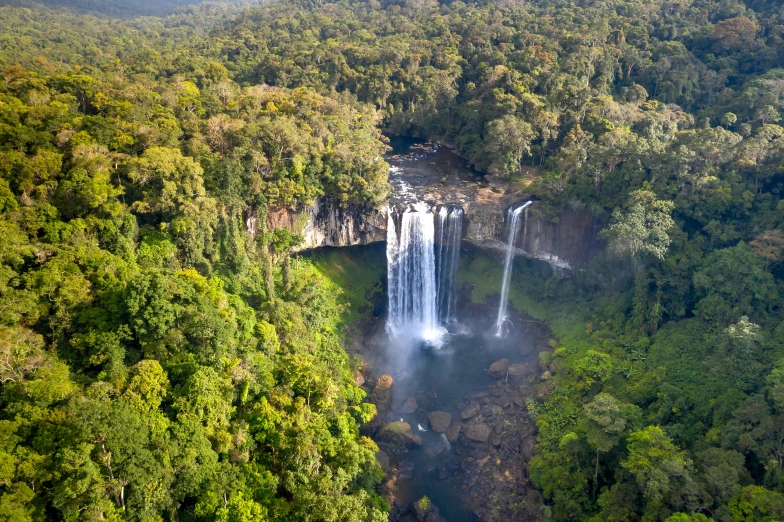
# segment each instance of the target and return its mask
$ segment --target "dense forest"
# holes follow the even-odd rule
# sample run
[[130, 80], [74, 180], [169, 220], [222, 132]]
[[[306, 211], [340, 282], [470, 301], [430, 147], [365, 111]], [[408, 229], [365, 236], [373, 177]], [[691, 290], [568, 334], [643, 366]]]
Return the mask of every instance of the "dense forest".
[[[374, 454], [377, 446], [359, 431], [376, 413], [353, 378], [358, 362], [345, 353], [341, 291], [312, 263], [292, 256], [302, 238], [266, 227], [268, 210], [306, 205], [325, 195], [344, 205], [381, 206], [388, 195], [385, 130], [449, 142], [483, 172], [525, 187], [554, 215], [566, 203], [587, 208], [603, 223], [607, 248], [586, 269], [541, 280], [516, 271], [516, 293], [530, 295], [559, 338], [546, 395], [527, 404], [540, 429], [530, 475], [548, 503], [543, 517], [557, 520], [784, 521], [784, 208], [784, 12], [777, 0], [552, 0], [438, 3], [431, 0], [345, 0], [334, 3], [302, 0], [259, 6], [204, 4], [185, 7], [164, 18], [102, 18], [30, 4], [0, 7], [0, 518], [4, 520], [199, 520], [382, 521], [389, 506], [376, 490], [383, 474]], [[91, 11], [93, 2], [68, 2], [68, 6]]]

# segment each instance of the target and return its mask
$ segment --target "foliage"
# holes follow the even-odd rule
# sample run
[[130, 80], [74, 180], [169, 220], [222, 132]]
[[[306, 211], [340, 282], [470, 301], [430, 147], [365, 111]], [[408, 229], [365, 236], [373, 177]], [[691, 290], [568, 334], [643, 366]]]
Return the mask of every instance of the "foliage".
[[[183, 61], [150, 60], [142, 28], [65, 14], [51, 30], [72, 30], [85, 23], [84, 39], [95, 46], [103, 28], [127, 48], [127, 63], [108, 62], [76, 45], [91, 67], [64, 53], [55, 65], [42, 55], [31, 68], [4, 66], [0, 99], [0, 345], [0, 518], [12, 520], [330, 520], [385, 521], [386, 503], [375, 493], [382, 476], [374, 443], [358, 432], [376, 413], [353, 380], [354, 364], [341, 346], [341, 305], [333, 285], [306, 259], [292, 263], [290, 255], [302, 239], [288, 230], [268, 230], [266, 217], [279, 206], [298, 208], [325, 194], [345, 204], [374, 204], [386, 197], [386, 166], [379, 156], [385, 149], [374, 110], [349, 96], [319, 94], [308, 88], [241, 87], [227, 78], [224, 66], [198, 55]], [[31, 12], [2, 7], [4, 38]], [[0, 52], [4, 65], [26, 52], [21, 41]], [[43, 26], [31, 21], [20, 24], [33, 31]], [[165, 31], [155, 41], [164, 49]], [[45, 25], [49, 12], [39, 7]]]
[[[290, 231], [268, 229], [280, 209], [297, 210], [326, 195], [345, 205], [381, 205], [388, 190], [381, 124], [396, 132], [446, 141], [483, 171], [528, 186], [552, 218], [567, 203], [592, 210], [612, 248], [570, 275], [518, 259], [509, 303], [550, 324], [558, 338], [551, 380], [525, 402], [540, 427], [530, 474], [556, 520], [780, 520], [784, 486], [784, 330], [781, 313], [784, 67], [784, 14], [775, 0], [565, 2], [560, 0], [451, 2], [397, 1], [281, 2], [242, 9], [218, 4], [187, 7], [164, 19], [109, 20], [21, 2], [0, 8], [0, 434], [0, 516], [11, 519], [382, 520], [386, 507], [374, 491], [381, 477], [372, 442], [359, 435], [359, 424], [372, 418], [339, 340], [347, 323], [374, 313], [378, 264], [346, 274], [325, 252], [308, 260], [291, 258], [299, 239]], [[476, 252], [461, 260], [460, 284], [472, 285], [474, 303], [498, 292], [499, 264]], [[70, 6], [126, 15], [129, 3], [69, 1]], [[157, 2], [156, 13], [184, 2]]]

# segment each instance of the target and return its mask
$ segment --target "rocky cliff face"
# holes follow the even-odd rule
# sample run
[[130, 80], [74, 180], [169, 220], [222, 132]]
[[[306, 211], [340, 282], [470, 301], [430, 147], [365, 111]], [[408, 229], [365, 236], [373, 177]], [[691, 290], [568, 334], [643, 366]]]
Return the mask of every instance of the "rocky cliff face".
[[[414, 202], [428, 202], [434, 210], [441, 206], [456, 205], [464, 210], [463, 242], [482, 248], [505, 252], [508, 233], [506, 220], [509, 208], [528, 200], [528, 196], [501, 180], [481, 176], [470, 168], [464, 160], [446, 148], [434, 143], [413, 145], [406, 154], [387, 157], [391, 166], [389, 178], [393, 193], [388, 206], [378, 209], [362, 206], [343, 208], [331, 198], [320, 198], [313, 206], [297, 210], [279, 209], [267, 213], [268, 230], [285, 227], [305, 237], [301, 251], [327, 246], [338, 247], [367, 244], [386, 241], [387, 220], [390, 207], [399, 208]], [[583, 266], [602, 247], [597, 238], [598, 227], [591, 213], [583, 209], [568, 206], [550, 215], [545, 215], [537, 201], [527, 208], [516, 242], [518, 254], [543, 260], [562, 268]], [[255, 233], [256, 224], [252, 217], [247, 220], [248, 232]]]
[[[598, 237], [600, 226], [589, 211], [571, 206], [567, 206], [550, 215], [546, 215], [538, 202], [533, 202], [524, 212], [521, 225], [516, 237], [517, 254], [545, 261], [556, 267], [565, 268], [577, 268], [586, 264], [603, 247]], [[481, 248], [505, 251], [508, 238], [508, 231], [505, 219], [507, 212], [492, 212], [476, 213], [472, 216], [476, 222], [470, 227], [469, 234], [465, 240]]]
[[378, 209], [362, 206], [343, 208], [330, 198], [318, 198], [313, 206], [294, 211], [287, 209], [275, 209], [267, 215], [267, 225], [269, 230], [284, 227], [302, 235], [305, 239], [299, 250], [306, 250], [329, 246], [340, 247], [367, 244], [386, 241], [387, 215], [387, 208]]
[[[270, 230], [280, 227], [285, 227], [304, 236], [304, 242], [299, 249], [306, 250], [328, 246], [337, 247], [369, 244], [386, 240], [388, 208], [376, 209], [365, 207], [341, 208], [335, 201], [321, 197], [313, 206], [297, 211], [279, 209], [268, 213], [267, 224]], [[526, 211], [516, 242], [519, 254], [543, 260], [562, 268], [574, 268], [584, 265], [602, 247], [597, 237], [598, 227], [589, 211], [571, 207], [564, 208], [552, 216], [545, 215], [538, 202], [534, 202]], [[467, 201], [461, 205], [465, 212], [463, 242], [477, 247], [501, 252], [505, 251], [508, 232], [506, 222], [507, 208], [496, 201], [488, 202]]]

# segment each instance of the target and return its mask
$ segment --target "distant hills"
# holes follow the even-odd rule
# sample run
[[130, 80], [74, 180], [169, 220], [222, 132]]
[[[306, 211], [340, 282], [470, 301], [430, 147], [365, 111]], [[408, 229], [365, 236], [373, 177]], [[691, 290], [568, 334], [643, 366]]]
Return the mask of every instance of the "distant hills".
[[[36, 2], [28, 0], [0, 0], [0, 6], [33, 7], [41, 5], [52, 8], [62, 8], [114, 17], [125, 18], [140, 16], [166, 16], [178, 8], [203, 2], [203, 0], [67, 0], [40, 0]], [[256, 3], [243, 0], [221, 0], [221, 3]]]

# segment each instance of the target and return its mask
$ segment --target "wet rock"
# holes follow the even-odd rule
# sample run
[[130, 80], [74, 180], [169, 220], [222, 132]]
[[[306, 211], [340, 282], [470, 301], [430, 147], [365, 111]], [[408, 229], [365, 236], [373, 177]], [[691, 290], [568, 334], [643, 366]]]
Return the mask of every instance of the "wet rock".
[[389, 471], [390, 460], [388, 454], [382, 450], [376, 451], [376, 457], [383, 471], [386, 473]]
[[519, 434], [521, 438], [526, 438], [530, 437], [534, 435], [536, 431], [536, 427], [530, 421], [525, 423], [521, 426]]
[[448, 444], [445, 440], [441, 439], [432, 444], [429, 445], [425, 451], [429, 457], [434, 458], [448, 449]]
[[431, 426], [433, 430], [437, 433], [445, 433], [450, 424], [452, 417], [451, 413], [447, 412], [439, 411], [434, 411], [429, 414], [428, 417]]
[[488, 373], [493, 376], [503, 376], [506, 372], [510, 365], [510, 361], [508, 359], [504, 358], [493, 363], [488, 370]]
[[488, 441], [491, 434], [491, 428], [487, 424], [481, 423], [472, 423], [470, 424], [466, 424], [462, 429], [466, 438], [472, 441], [486, 443]]
[[400, 477], [401, 478], [406, 479], [410, 478], [413, 474], [415, 467], [414, 462], [405, 460], [407, 461], [402, 461], [398, 463], [397, 467], [397, 471]]
[[523, 408], [525, 407], [525, 398], [521, 395], [515, 395], [512, 399], [513, 403], [517, 406]]
[[499, 397], [504, 394], [503, 393], [503, 389], [497, 386], [494, 386], [489, 388], [489, 392], [492, 397]]
[[496, 447], [499, 447], [501, 444], [501, 439], [499, 435], [494, 435], [490, 440], [490, 444]]
[[480, 460], [486, 456], [487, 456], [487, 453], [481, 448], [476, 448], [471, 451], [470, 456], [476, 460]]
[[456, 442], [458, 438], [461, 431], [461, 424], [457, 421], [453, 421], [449, 426], [446, 431], [446, 437], [449, 442], [452, 443]]
[[405, 414], [410, 414], [416, 412], [418, 408], [418, 404], [416, 400], [412, 397], [406, 400], [403, 404], [400, 411]]
[[449, 475], [449, 474], [448, 470], [444, 467], [443, 466], [438, 468], [438, 479], [442, 481], [447, 479]]
[[371, 395], [372, 402], [376, 404], [377, 409], [381, 412], [386, 411], [389, 407], [392, 397], [392, 391], [393, 379], [389, 374], [385, 374], [378, 378], [376, 385]]
[[394, 445], [410, 447], [422, 445], [422, 438], [413, 433], [409, 424], [405, 422], [398, 421], [387, 424], [380, 429], [376, 436], [377, 441]]
[[462, 420], [466, 420], [471, 418], [475, 416], [479, 413], [480, 409], [478, 405], [473, 404], [462, 410], [460, 416]]
[[508, 371], [509, 378], [523, 379], [533, 374], [534, 374], [534, 368], [530, 364], [526, 363], [520, 363], [518, 364], [514, 364], [509, 366]]

